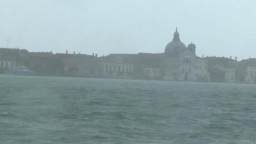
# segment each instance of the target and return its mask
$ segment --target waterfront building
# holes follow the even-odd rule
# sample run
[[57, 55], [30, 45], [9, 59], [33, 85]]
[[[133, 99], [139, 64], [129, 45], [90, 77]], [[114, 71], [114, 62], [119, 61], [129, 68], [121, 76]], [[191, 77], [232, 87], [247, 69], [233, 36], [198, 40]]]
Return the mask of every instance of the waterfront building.
[[249, 66], [246, 68], [245, 79], [245, 83], [251, 84], [256, 83], [256, 67], [253, 67]]
[[111, 78], [128, 79], [132, 79], [134, 75], [134, 66], [133, 62], [130, 61], [130, 57], [131, 58], [135, 55], [123, 54], [111, 54], [105, 57], [100, 58], [101, 64], [101, 77], [106, 78]]
[[163, 54], [164, 58], [164, 65], [163, 69], [164, 73], [163, 78], [164, 80], [168, 80], [189, 81], [209, 81], [210, 79], [209, 74], [207, 68], [207, 62], [203, 59], [199, 57], [196, 56], [196, 45], [192, 43], [188, 45], [188, 48], [180, 39], [180, 37], [178, 32], [176, 28], [173, 39], [170, 43], [168, 43], [165, 49], [165, 53]]
[[239, 74], [240, 75], [236, 76], [240, 78], [240, 83], [250, 83], [248, 84], [256, 83], [256, 59], [254, 58], [248, 58], [250, 59], [241, 60], [238, 64], [238, 70]]
[[[234, 82], [240, 81], [237, 74], [237, 68], [238, 62], [230, 58], [224, 57], [205, 57], [204, 60], [207, 61], [208, 69], [208, 73], [209, 71], [211, 81], [214, 82]], [[233, 78], [234, 76], [234, 80]]]
[[70, 54], [66, 53], [64, 54], [58, 53], [57, 55], [56, 53], [54, 57], [56, 62], [57, 60], [58, 62], [61, 66], [60, 69], [62, 69], [62, 73], [63, 75], [81, 77], [98, 77], [99, 75], [99, 68], [98, 59], [96, 55], [92, 55], [80, 54], [81, 53], [75, 54], [76, 53]]
[[0, 48], [0, 72], [3, 73], [9, 69], [16, 71], [19, 70], [35, 72], [35, 74], [45, 75], [60, 76], [85, 77], [110, 78], [121, 79], [137, 79], [156, 80], [179, 81], [197, 81], [235, 83], [256, 83], [256, 59], [254, 58], [245, 59], [238, 62], [236, 57], [235, 59], [224, 57], [205, 57], [201, 58], [196, 55], [196, 51], [197, 47], [194, 43], [190, 43], [187, 47], [182, 41], [177, 28], [173, 35], [173, 39], [168, 43], [162, 53], [149, 53], [127, 54], [110, 54], [106, 56], [98, 57], [97, 54], [89, 55], [77, 53], [69, 54], [66, 50], [66, 53], [60, 53], [54, 54], [51, 52], [29, 52], [26, 50], [18, 49]]
[[143, 73], [146, 79], [159, 79], [161, 76], [162, 75], [161, 70], [160, 68], [149, 67], [145, 67], [143, 70]]
[[133, 70], [133, 66], [132, 64], [116, 63], [109, 63], [105, 62], [107, 63], [103, 63], [103, 77], [106, 78], [115, 78], [130, 79], [132, 78]]
[[2, 66], [5, 65], [9, 67], [10, 66], [23, 66], [27, 63], [29, 59], [28, 52], [27, 50], [16, 48], [18, 49], [12, 48], [13, 49], [9, 48], [0, 48], [0, 61], [2, 61]]
[[228, 83], [235, 83], [236, 81], [236, 73], [235, 75], [236, 71], [234, 68], [226, 68], [225, 71], [225, 82]]
[[0, 69], [2, 70], [3, 69], [7, 69], [13, 66], [13, 62], [11, 61], [1, 61], [0, 59]]
[[102, 66], [102, 71], [103, 77], [108, 78], [113, 78], [146, 79], [166, 80], [187, 81], [209, 81], [210, 79], [209, 74], [207, 68], [208, 68], [207, 63], [204, 59], [196, 56], [196, 45], [192, 43], [187, 46], [180, 40], [179, 31], [178, 33], [177, 28], [174, 34], [173, 39], [170, 43], [167, 44], [164, 53], [158, 53], [154, 54], [150, 53], [128, 54], [111, 54], [100, 59]]

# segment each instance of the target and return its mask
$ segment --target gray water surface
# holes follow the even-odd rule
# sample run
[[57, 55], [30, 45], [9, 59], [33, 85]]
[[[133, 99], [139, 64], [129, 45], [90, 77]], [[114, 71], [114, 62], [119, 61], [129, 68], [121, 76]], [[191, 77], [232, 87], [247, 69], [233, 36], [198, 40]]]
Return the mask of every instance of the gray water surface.
[[102, 144], [166, 144], [254, 144], [256, 141], [256, 85], [221, 84], [193, 83], [149, 81], [89, 79], [67, 78], [41, 77], [22, 77], [0, 76], [0, 144]]

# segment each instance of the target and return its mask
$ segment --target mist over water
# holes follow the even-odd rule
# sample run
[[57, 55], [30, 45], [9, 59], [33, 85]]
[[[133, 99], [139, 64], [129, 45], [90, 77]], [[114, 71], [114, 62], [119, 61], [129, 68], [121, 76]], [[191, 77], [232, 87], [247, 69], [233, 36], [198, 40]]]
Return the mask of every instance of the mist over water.
[[256, 85], [192, 83], [179, 82], [120, 80], [96, 79], [63, 78], [47, 77], [20, 77], [0, 76], [0, 141], [4, 144], [55, 144], [114, 143], [118, 144], [123, 143], [135, 143], [146, 144], [151, 143], [172, 144], [225, 144], [229, 143], [236, 144], [253, 144], [256, 140]]

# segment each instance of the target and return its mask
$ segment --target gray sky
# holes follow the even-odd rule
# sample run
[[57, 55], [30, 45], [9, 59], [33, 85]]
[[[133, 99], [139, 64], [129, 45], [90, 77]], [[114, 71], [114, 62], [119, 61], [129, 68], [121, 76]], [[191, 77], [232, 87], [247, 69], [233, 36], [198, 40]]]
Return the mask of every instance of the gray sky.
[[191, 41], [197, 45], [197, 56], [236, 56], [240, 59], [251, 57], [256, 57], [256, 0], [0, 0], [0, 47], [17, 47], [31, 51], [49, 51], [65, 53], [65, 49], [71, 52], [75, 51], [87, 54], [97, 53], [100, 55], [112, 53], [136, 53], [140, 52], [157, 53], [163, 53], [166, 45], [170, 41], [177, 26], [182, 40], [187, 46]]

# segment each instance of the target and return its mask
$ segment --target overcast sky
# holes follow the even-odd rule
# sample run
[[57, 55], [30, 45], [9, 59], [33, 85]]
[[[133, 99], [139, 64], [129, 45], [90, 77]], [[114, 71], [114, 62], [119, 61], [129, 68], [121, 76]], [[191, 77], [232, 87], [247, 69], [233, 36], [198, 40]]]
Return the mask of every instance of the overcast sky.
[[51, 51], [55, 53], [60, 52], [64, 53], [67, 49], [70, 53], [74, 51], [88, 54], [97, 53], [100, 55], [106, 55], [110, 53], [137, 53], [141, 52], [154, 53], [160, 53], [164, 52], [165, 46], [172, 40], [175, 29], [177, 26], [182, 41], [187, 45], [191, 42], [197, 44], [197, 56], [236, 56], [240, 59], [251, 57], [256, 57], [256, 0], [0, 0], [0, 47], [19, 48], [26, 49], [30, 51]]

